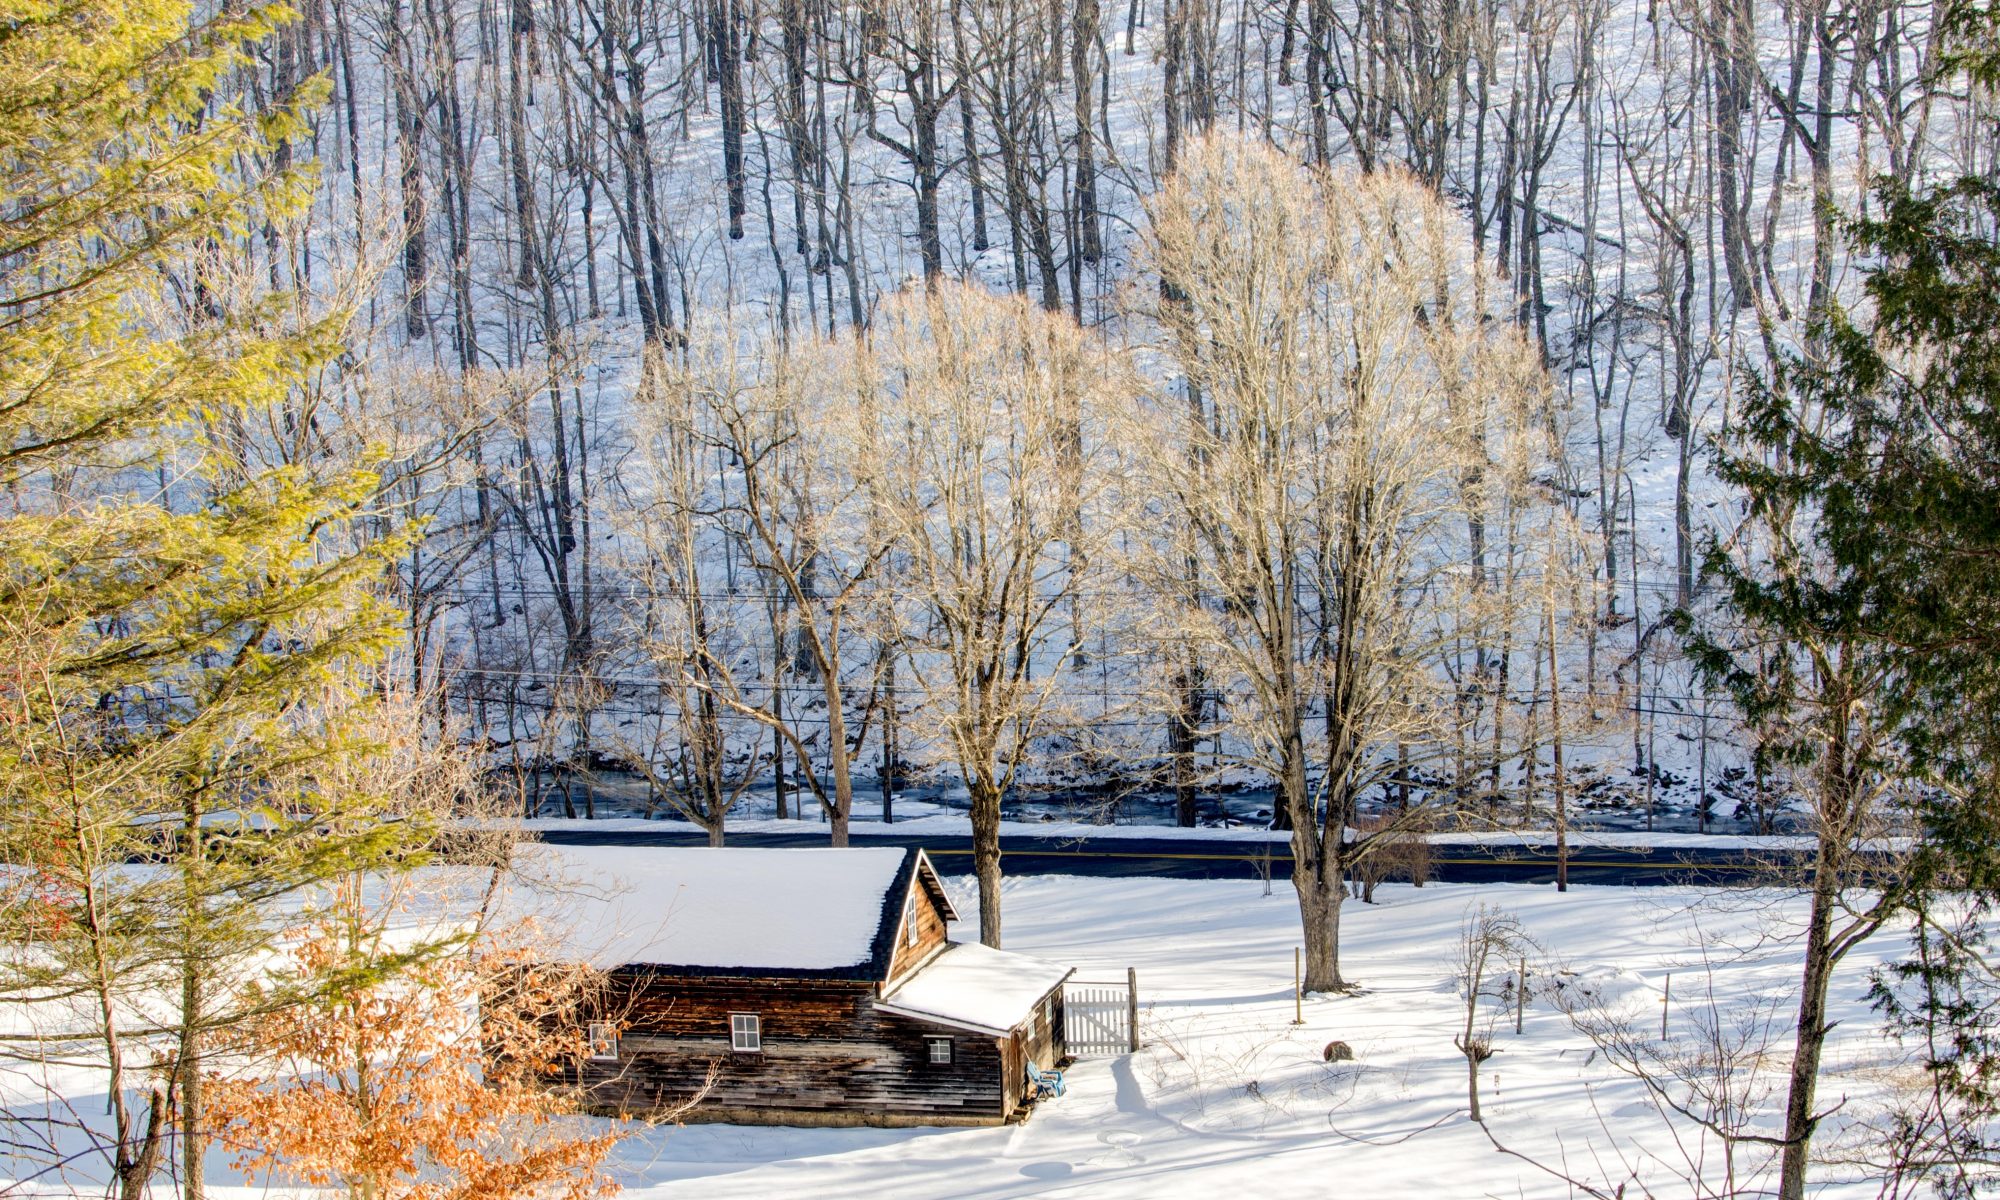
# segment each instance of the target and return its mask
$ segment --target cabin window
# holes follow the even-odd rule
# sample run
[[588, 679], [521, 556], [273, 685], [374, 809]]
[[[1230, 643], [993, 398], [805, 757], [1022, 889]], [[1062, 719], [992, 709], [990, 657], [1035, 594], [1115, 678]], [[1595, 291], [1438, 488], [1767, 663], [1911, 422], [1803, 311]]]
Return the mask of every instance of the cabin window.
[[933, 1037], [928, 1039], [929, 1059], [931, 1064], [947, 1065], [953, 1062], [953, 1040], [948, 1037]]
[[906, 904], [904, 916], [904, 923], [905, 941], [907, 946], [915, 946], [918, 941], [918, 927], [917, 906], [913, 896]]
[[761, 1038], [760, 1017], [756, 1014], [732, 1013], [730, 1017], [732, 1050], [740, 1052], [761, 1052]]
[[605, 1061], [616, 1061], [619, 1056], [617, 1035], [612, 1025], [607, 1022], [589, 1022], [587, 1030], [589, 1049], [589, 1056], [592, 1060]]

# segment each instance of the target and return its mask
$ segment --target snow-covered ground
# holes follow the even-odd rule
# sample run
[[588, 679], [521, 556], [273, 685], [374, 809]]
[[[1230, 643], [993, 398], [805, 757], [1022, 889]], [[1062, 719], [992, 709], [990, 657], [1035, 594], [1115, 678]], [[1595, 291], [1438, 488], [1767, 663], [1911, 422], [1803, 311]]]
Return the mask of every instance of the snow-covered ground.
[[[1188, 1197], [1549, 1198], [1583, 1195], [1544, 1167], [1604, 1190], [1662, 1197], [1699, 1196], [1692, 1173], [1717, 1183], [1728, 1166], [1717, 1139], [1662, 1113], [1546, 996], [1550, 984], [1600, 997], [1606, 1010], [1629, 1015], [1639, 1043], [1656, 1047], [1663, 1006], [1672, 1044], [1692, 1057], [1705, 1026], [1762, 1073], [1738, 1075], [1734, 1097], [1754, 1131], [1777, 1120], [1796, 982], [1800, 897], [1773, 892], [1484, 885], [1382, 886], [1379, 904], [1346, 906], [1342, 966], [1362, 986], [1357, 995], [1307, 998], [1294, 1026], [1293, 963], [1299, 916], [1289, 887], [1275, 883], [1042, 877], [1006, 881], [1007, 946], [1101, 979], [1137, 969], [1144, 1048], [1135, 1055], [1082, 1059], [1068, 1070], [1068, 1091], [1019, 1125], [992, 1129], [792, 1129], [702, 1125], [640, 1131], [615, 1153], [615, 1172], [629, 1194], [643, 1200], [826, 1197], [908, 1200], [953, 1197]], [[1865, 998], [1870, 968], [1897, 955], [1902, 939], [1886, 933], [1849, 958], [1833, 987], [1833, 1031], [1818, 1107], [1834, 1110], [1817, 1144], [1831, 1154], [1864, 1151], [1893, 1086], [1914, 1076], [1903, 1050], [1883, 1037]], [[1466, 1019], [1454, 962], [1464, 920], [1482, 904], [1513, 912], [1539, 947], [1528, 954], [1532, 996], [1517, 1036], [1511, 999], [1487, 995], [1476, 1026], [1499, 1050], [1479, 1071], [1487, 1131], [1526, 1158], [1504, 1156], [1466, 1115], [1467, 1064], [1453, 1044]], [[1866, 1167], [1823, 1165], [1814, 1178], [1826, 1198], [1877, 1196]], [[208, 1166], [220, 1200], [266, 1200], [284, 1191], [231, 1175], [219, 1150]], [[102, 1112], [101, 1077], [72, 1067], [62, 1073], [77, 1113]], [[1741, 1148], [1734, 1165], [1739, 1183], [1767, 1166], [1767, 1151]], [[1322, 1048], [1335, 1039], [1351, 1045], [1355, 1062], [1325, 1063]], [[86, 1172], [69, 1177], [70, 1195], [97, 1193]], [[0, 1181], [19, 1172], [0, 1152]], [[1493, 975], [1511, 982], [1513, 955]]]
[[[1802, 907], [1779, 893], [1730, 893], [1508, 886], [1384, 887], [1382, 904], [1348, 906], [1342, 960], [1365, 989], [1352, 997], [1308, 999], [1297, 1027], [1291, 991], [1298, 916], [1289, 888], [1255, 883], [1040, 878], [1007, 881], [1007, 947], [1082, 967], [1085, 977], [1138, 969], [1145, 1048], [1137, 1055], [1081, 1060], [1068, 1071], [1068, 1091], [1016, 1127], [965, 1130], [801, 1130], [702, 1125], [660, 1131], [626, 1144], [617, 1160], [628, 1194], [656, 1197], [869, 1197], [874, 1200], [980, 1197], [1345, 1196], [1375, 1198], [1566, 1197], [1582, 1194], [1533, 1165], [1502, 1155], [1465, 1115], [1467, 1065], [1452, 1043], [1465, 1017], [1450, 961], [1467, 911], [1482, 902], [1515, 911], [1544, 950], [1540, 968], [1566, 967], [1657, 1037], [1662, 995], [1671, 972], [1670, 1035], [1685, 1040], [1715, 1011], [1726, 1033], [1754, 1014], [1775, 1013], [1765, 1071], [1783, 1070], [1796, 967], [1782, 936]], [[1531, 1003], [1516, 1037], [1508, 1004], [1487, 1000], [1498, 1052], [1480, 1071], [1487, 1128], [1510, 1148], [1607, 1191], [1637, 1175], [1627, 1195], [1692, 1196], [1691, 1157], [1715, 1180], [1724, 1168], [1717, 1140], [1666, 1120], [1549, 1002]], [[1836, 1028], [1821, 1091], [1825, 1108], [1847, 1099], [1824, 1142], [1860, 1141], [1902, 1059], [1866, 1009], [1867, 969], [1897, 949], [1890, 936], [1851, 959], [1834, 987]], [[1876, 1196], [1862, 1169], [1821, 1168], [1826, 1197]], [[1356, 1062], [1328, 1065], [1321, 1051], [1334, 1038], [1351, 1044]], [[1763, 1164], [1762, 1151], [1739, 1151], [1738, 1174]]]

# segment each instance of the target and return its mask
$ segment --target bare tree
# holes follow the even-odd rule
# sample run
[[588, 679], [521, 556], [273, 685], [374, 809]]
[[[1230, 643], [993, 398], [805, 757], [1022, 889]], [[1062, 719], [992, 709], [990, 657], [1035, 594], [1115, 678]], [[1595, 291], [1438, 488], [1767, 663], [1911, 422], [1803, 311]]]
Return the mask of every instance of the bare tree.
[[643, 459], [650, 500], [637, 509], [630, 524], [639, 554], [627, 567], [644, 601], [634, 616], [634, 642], [657, 676], [658, 719], [644, 741], [621, 735], [618, 746], [668, 805], [706, 830], [711, 846], [723, 845], [726, 819], [765, 768], [746, 738], [756, 714], [769, 712], [778, 682], [774, 665], [755, 642], [756, 607], [721, 580], [736, 531], [721, 518], [727, 503], [713, 418], [716, 397], [750, 384], [727, 370], [701, 374], [667, 364], [663, 355], [651, 368], [639, 401], [648, 431]]
[[1555, 1004], [1616, 1070], [1640, 1083], [1662, 1124], [1689, 1132], [1672, 1140], [1685, 1156], [1677, 1171], [1688, 1195], [1705, 1198], [1769, 1195], [1762, 1175], [1778, 1152], [1781, 1140], [1757, 1131], [1772, 1124], [1775, 1081], [1769, 1065], [1784, 1027], [1777, 997], [1719, 1000], [1715, 986], [1715, 965], [1705, 950], [1698, 970], [1678, 973], [1682, 982], [1672, 1024], [1649, 990], [1633, 1002], [1608, 995], [1603, 989], [1575, 978], [1552, 994]]
[[868, 340], [855, 342], [857, 403], [879, 516], [898, 556], [896, 613], [925, 718], [939, 729], [970, 794], [982, 942], [997, 947], [1001, 938], [999, 826], [1002, 800], [1030, 759], [1037, 738], [1060, 725], [1071, 696], [1064, 665], [1078, 647], [1070, 601], [1094, 591], [1084, 573], [1100, 560], [1093, 550], [1117, 528], [1106, 445], [1095, 413], [1117, 400], [1123, 381], [1116, 361], [1067, 317], [966, 285], [941, 284], [928, 297], [905, 293], [887, 301]]
[[[725, 337], [698, 339], [684, 365], [666, 371], [661, 389], [662, 459], [674, 481], [691, 472], [678, 508], [687, 523], [674, 561], [693, 562], [726, 537], [740, 547], [750, 567], [760, 575], [795, 645], [789, 649], [776, 637], [769, 648], [767, 692], [760, 702], [735, 683], [735, 667], [710, 636], [696, 652], [695, 705], [720, 704], [736, 716], [768, 726], [806, 768], [801, 776], [828, 816], [832, 845], [846, 845], [853, 802], [852, 763], [867, 730], [868, 704], [857, 727], [849, 730], [857, 679], [866, 702], [875, 698], [873, 657], [850, 663], [847, 647], [857, 638], [872, 647], [869, 587], [888, 549], [889, 537], [877, 511], [865, 435], [875, 386], [872, 374], [832, 346], [812, 345], [789, 351], [774, 339], [754, 339], [745, 347]], [[786, 659], [807, 682], [803, 698], [786, 705]], [[822, 729], [829, 782], [810, 769]]]
[[1188, 398], [1148, 410], [1143, 419], [1175, 436], [1135, 434], [1149, 490], [1171, 527], [1187, 534], [1146, 544], [1139, 571], [1162, 596], [1155, 636], [1199, 644], [1225, 709], [1216, 719], [1237, 760], [1277, 781], [1276, 827], [1291, 829], [1310, 990], [1342, 990], [1337, 926], [1345, 876], [1358, 857], [1393, 839], [1349, 837], [1363, 794], [1411, 765], [1379, 751], [1398, 742], [1426, 758], [1453, 744], [1462, 718], [1438, 656], [1484, 620], [1490, 607], [1476, 573], [1465, 519], [1483, 493], [1466, 485], [1465, 466], [1486, 461], [1488, 426], [1524, 440], [1539, 426], [1547, 387], [1529, 346], [1485, 315], [1492, 291], [1469, 258], [1457, 221], [1420, 182], [1403, 173], [1339, 174], [1299, 167], [1267, 148], [1217, 137], [1190, 145], [1178, 173], [1151, 203], [1150, 264], [1159, 275], [1165, 347]]
[[[855, 97], [866, 117], [869, 137], [895, 154], [910, 170], [916, 203], [917, 237], [923, 273], [928, 280], [941, 274], [943, 263], [939, 215], [939, 191], [947, 165], [939, 135], [941, 120], [964, 82], [962, 61], [945, 41], [948, 14], [936, 0], [900, 0], [874, 8], [864, 21], [867, 56], [860, 61], [863, 74], [851, 81]], [[878, 104], [873, 62], [881, 60], [902, 100], [888, 116], [904, 126], [900, 131], [886, 127]]]
[[[1476, 1122], [1483, 1121], [1479, 1091], [1479, 1070], [1496, 1051], [1493, 1045], [1493, 1018], [1489, 1010], [1482, 1021], [1481, 1002], [1494, 976], [1523, 958], [1534, 945], [1517, 917], [1507, 910], [1481, 903], [1464, 916], [1452, 964], [1464, 1006], [1463, 1028], [1454, 1037], [1454, 1045], [1467, 1062], [1469, 1118]], [[1524, 980], [1515, 977], [1509, 981], [1511, 987], [1524, 986]]]

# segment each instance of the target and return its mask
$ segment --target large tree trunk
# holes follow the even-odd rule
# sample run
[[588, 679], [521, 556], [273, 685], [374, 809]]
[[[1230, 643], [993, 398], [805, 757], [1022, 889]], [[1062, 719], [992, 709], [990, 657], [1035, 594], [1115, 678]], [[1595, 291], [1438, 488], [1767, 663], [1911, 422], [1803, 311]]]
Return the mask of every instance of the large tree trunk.
[[1292, 837], [1295, 864], [1293, 880], [1301, 915], [1305, 965], [1302, 986], [1305, 991], [1325, 993], [1342, 992], [1350, 988], [1339, 968], [1339, 938], [1341, 907], [1346, 896], [1337, 863], [1313, 850], [1301, 857], [1301, 843], [1314, 843], [1317, 836], [1309, 829], [1295, 828]]
[[980, 942], [994, 948], [1001, 948], [1001, 853], [999, 837], [1001, 791], [990, 779], [975, 776], [967, 780], [971, 803], [971, 819], [974, 865], [978, 889]]
[[[1302, 985], [1307, 992], [1340, 992], [1349, 988], [1339, 969], [1338, 940], [1340, 911], [1344, 895], [1338, 844], [1329, 847], [1321, 822], [1316, 819], [1306, 782], [1303, 733], [1295, 722], [1287, 734], [1283, 768], [1274, 811], [1281, 810], [1288, 815], [1294, 864], [1293, 882], [1300, 908], [1305, 964]], [[1334, 822], [1333, 837], [1341, 836], [1341, 824]]]

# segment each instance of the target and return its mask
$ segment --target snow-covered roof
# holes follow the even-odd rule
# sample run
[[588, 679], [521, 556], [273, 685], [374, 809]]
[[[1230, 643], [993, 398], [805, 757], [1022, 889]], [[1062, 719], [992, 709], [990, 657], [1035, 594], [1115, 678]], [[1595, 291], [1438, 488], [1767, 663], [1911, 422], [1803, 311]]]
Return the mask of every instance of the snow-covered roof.
[[1074, 969], [1026, 955], [993, 949], [977, 943], [953, 943], [875, 1006], [881, 1011], [1002, 1037], [1025, 1021], [1035, 1005], [1072, 975]]
[[503, 902], [504, 916], [534, 916], [569, 954], [602, 969], [643, 965], [672, 973], [883, 979], [887, 973], [905, 896], [919, 871], [931, 872], [921, 850], [886, 847], [787, 849], [752, 848], [565, 846], [540, 844], [521, 847], [519, 875]]

